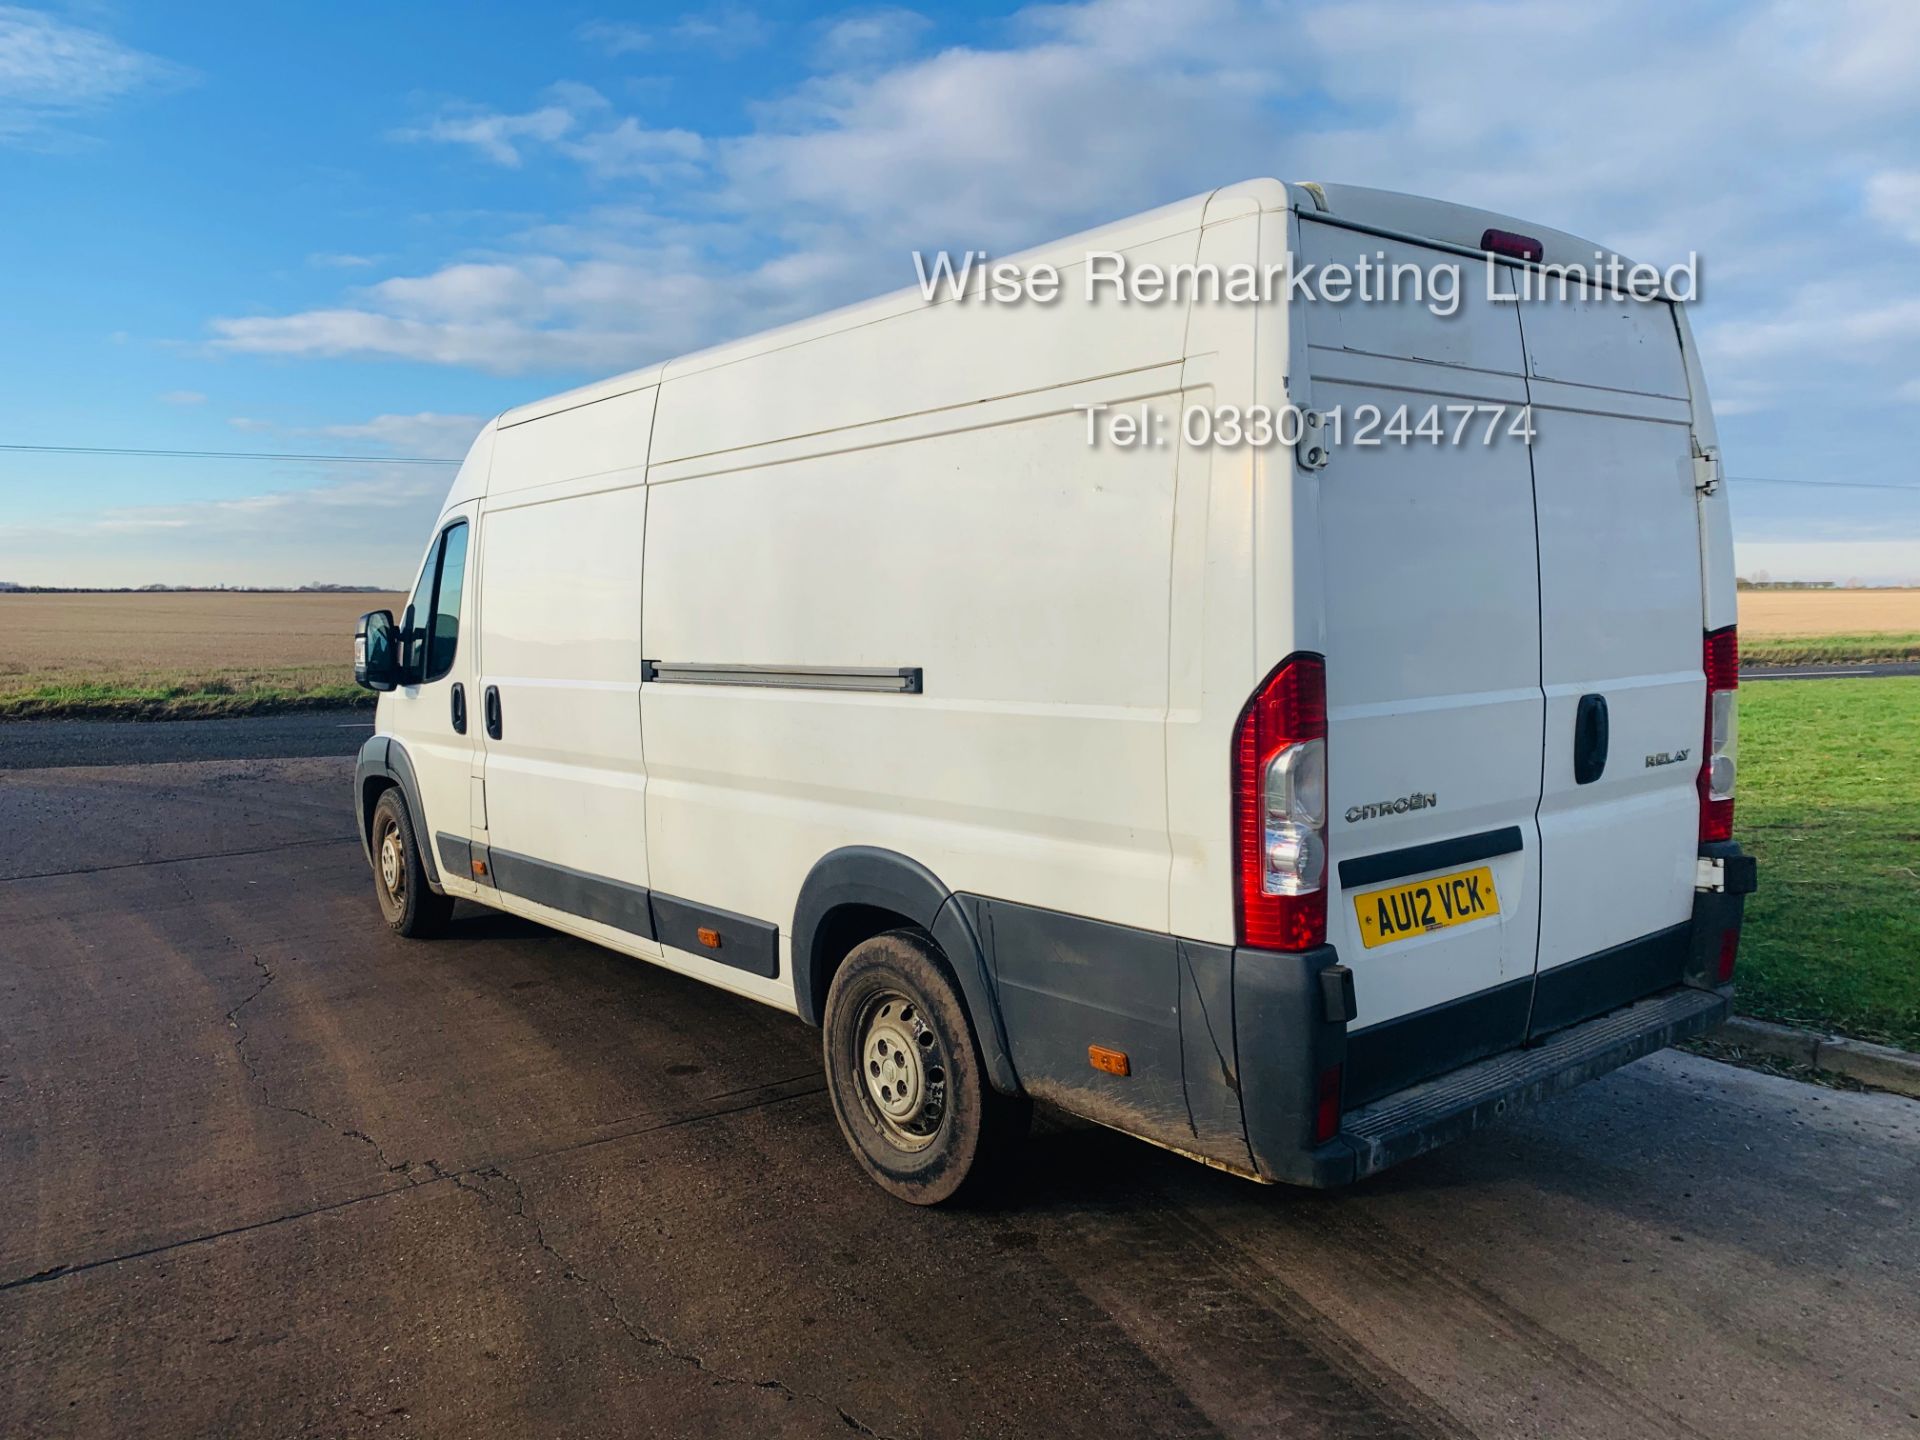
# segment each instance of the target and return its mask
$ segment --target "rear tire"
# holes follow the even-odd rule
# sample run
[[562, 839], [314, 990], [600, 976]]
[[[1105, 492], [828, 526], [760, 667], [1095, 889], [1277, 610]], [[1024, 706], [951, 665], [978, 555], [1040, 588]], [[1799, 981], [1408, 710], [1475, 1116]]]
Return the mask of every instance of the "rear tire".
[[877, 1184], [900, 1199], [923, 1206], [982, 1196], [1003, 1173], [1027, 1131], [1032, 1109], [1024, 1097], [1003, 1096], [991, 1086], [972, 1025], [942, 953], [928, 938], [912, 930], [893, 930], [864, 942], [852, 951], [834, 976], [826, 1002], [823, 1033], [828, 1089], [838, 1123], [860, 1165]]
[[428, 882], [425, 864], [404, 798], [398, 788], [388, 788], [376, 804], [371, 830], [374, 882], [382, 913], [390, 930], [406, 938], [430, 938], [445, 931], [454, 903], [451, 897], [434, 891]]

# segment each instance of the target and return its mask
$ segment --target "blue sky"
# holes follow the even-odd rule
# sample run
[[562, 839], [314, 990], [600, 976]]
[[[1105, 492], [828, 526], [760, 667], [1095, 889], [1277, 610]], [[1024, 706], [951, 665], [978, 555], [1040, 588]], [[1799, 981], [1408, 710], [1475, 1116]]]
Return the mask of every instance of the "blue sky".
[[[0, 6], [0, 264], [7, 300], [0, 312], [0, 443], [455, 456], [487, 415], [540, 394], [910, 283], [913, 247], [1014, 249], [1254, 174], [1347, 181], [1459, 199], [1571, 230], [1661, 264], [1698, 250], [1705, 292], [1695, 315], [1732, 475], [1743, 573], [1920, 583], [1920, 5], [1900, 0], [1671, 5], [1650, 0], [1372, 0], [1343, 4], [1093, 3], [930, 7], [416, 4], [291, 7], [229, 4]], [[34, 584], [405, 582], [449, 475], [429, 467], [0, 454], [0, 579]]]

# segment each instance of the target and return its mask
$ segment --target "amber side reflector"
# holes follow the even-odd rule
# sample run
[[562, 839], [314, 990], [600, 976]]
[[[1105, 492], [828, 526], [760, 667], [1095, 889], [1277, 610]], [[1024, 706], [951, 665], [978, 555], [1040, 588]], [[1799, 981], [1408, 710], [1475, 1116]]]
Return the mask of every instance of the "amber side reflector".
[[488, 872], [487, 862], [480, 859], [472, 859], [471, 864], [472, 874], [477, 878], [486, 876]]
[[696, 938], [703, 947], [711, 949], [718, 949], [721, 945], [721, 938], [718, 930], [708, 927], [699, 927], [696, 932]]
[[1130, 1065], [1127, 1053], [1097, 1045], [1090, 1045], [1088, 1052], [1090, 1065], [1096, 1070], [1123, 1077], [1130, 1075]]

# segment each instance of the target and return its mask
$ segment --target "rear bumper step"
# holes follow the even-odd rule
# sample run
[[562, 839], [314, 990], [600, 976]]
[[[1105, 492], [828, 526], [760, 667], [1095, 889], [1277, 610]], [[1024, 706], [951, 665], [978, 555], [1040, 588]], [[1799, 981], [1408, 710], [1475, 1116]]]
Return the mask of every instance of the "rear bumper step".
[[1727, 1017], [1731, 999], [1716, 991], [1679, 986], [1559, 1032], [1534, 1047], [1500, 1054], [1387, 1096], [1345, 1114], [1338, 1139], [1354, 1152], [1354, 1178], [1370, 1175], [1462, 1137], [1514, 1111], [1560, 1093], [1643, 1056], [1713, 1028]]

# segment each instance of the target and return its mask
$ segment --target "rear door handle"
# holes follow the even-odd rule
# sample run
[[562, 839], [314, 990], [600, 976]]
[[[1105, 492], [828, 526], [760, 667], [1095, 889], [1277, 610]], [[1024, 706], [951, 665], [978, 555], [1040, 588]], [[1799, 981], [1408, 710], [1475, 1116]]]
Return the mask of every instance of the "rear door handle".
[[484, 720], [487, 736], [498, 741], [502, 736], [502, 719], [500, 695], [496, 686], [490, 685], [484, 689], [483, 698]]
[[456, 682], [451, 686], [451, 722], [455, 732], [465, 734], [468, 728], [466, 699], [463, 684]]
[[1603, 774], [1608, 757], [1609, 739], [1609, 722], [1607, 702], [1602, 694], [1589, 694], [1581, 697], [1577, 708], [1573, 756], [1576, 784], [1590, 784]]

